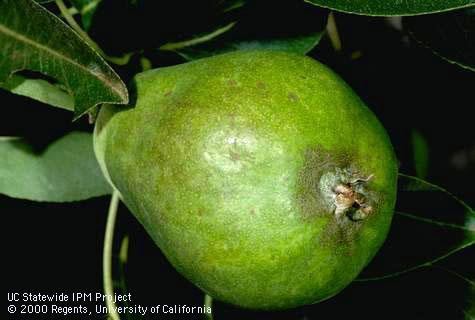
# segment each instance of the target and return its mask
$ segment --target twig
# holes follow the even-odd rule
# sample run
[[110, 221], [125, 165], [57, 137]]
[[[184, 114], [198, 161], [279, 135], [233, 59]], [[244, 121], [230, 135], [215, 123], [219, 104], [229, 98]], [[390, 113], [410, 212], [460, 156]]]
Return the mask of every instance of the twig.
[[66, 21], [76, 33], [78, 33], [81, 38], [94, 50], [107, 60], [117, 65], [126, 65], [130, 60], [132, 53], [125, 54], [121, 57], [116, 57], [108, 56], [99, 46], [79, 25], [75, 20], [71, 13], [62, 0], [55, 0], [56, 4], [58, 7], [62, 15]]
[[206, 310], [208, 310], [208, 308], [211, 310], [210, 313], [205, 312], [205, 319], [209, 320], [213, 320], [213, 316], [212, 309], [213, 298], [210, 295], [206, 294], [205, 295], [204, 301], [205, 307]]
[[335, 19], [333, 12], [330, 12], [327, 22], [326, 30], [332, 45], [335, 51], [339, 52], [342, 48], [342, 43], [339, 34]]
[[[113, 240], [115, 224], [117, 215], [117, 211], [119, 202], [119, 196], [118, 191], [114, 190], [111, 198], [106, 225], [103, 250], [103, 285], [105, 294], [112, 297], [114, 296], [114, 287], [112, 275], [112, 256]], [[106, 305], [111, 319], [116, 320], [120, 320], [119, 314], [117, 313], [115, 303], [110, 299], [106, 299]]]

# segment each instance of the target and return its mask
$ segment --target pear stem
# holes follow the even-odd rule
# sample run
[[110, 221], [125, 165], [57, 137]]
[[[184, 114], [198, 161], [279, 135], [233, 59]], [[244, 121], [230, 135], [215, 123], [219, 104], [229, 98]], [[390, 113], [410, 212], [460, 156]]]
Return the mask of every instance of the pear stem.
[[[105, 233], [104, 239], [103, 254], [103, 286], [105, 294], [109, 296], [114, 296], [114, 288], [112, 274], [112, 256], [113, 240], [115, 225], [117, 214], [119, 202], [119, 193], [114, 189], [111, 199], [109, 207]], [[115, 307], [115, 303], [110, 299], [106, 299], [106, 304], [110, 318], [113, 320], [120, 320], [119, 314], [117, 312]]]

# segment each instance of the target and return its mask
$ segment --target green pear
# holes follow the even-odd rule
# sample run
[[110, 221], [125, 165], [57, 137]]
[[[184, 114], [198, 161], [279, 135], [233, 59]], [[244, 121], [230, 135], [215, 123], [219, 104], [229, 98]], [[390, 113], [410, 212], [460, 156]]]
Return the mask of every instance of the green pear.
[[136, 100], [129, 107], [106, 105], [100, 112], [95, 129], [95, 151], [105, 176], [120, 193], [121, 198], [176, 269], [197, 286], [216, 299], [246, 308], [267, 310], [291, 308], [324, 300], [336, 294], [351, 282], [369, 262], [385, 240], [391, 221], [396, 197], [397, 161], [386, 132], [375, 116], [343, 80], [327, 67], [308, 57], [283, 52], [261, 51], [244, 51], [220, 55], [174, 66], [143, 72], [135, 77]]

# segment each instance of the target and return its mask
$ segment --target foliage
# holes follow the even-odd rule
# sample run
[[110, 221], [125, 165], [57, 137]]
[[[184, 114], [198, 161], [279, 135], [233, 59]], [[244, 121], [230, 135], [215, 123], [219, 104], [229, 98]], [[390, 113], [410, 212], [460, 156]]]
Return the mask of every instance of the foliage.
[[[354, 61], [368, 59], [364, 50], [348, 51], [355, 34], [339, 33], [340, 17], [349, 17], [348, 21], [361, 21], [366, 17], [353, 17], [352, 14], [375, 17], [369, 21], [394, 25], [394, 30], [407, 46], [421, 48], [421, 52], [441, 58], [439, 64], [461, 68], [466, 81], [472, 81], [475, 68], [475, 0], [404, 1], [344, 0], [321, 0], [258, 2], [241, 0], [192, 2], [183, 0], [170, 2], [149, 0], [71, 0], [65, 3], [61, 0], [0, 0], [0, 87], [3, 98], [7, 92], [37, 100], [39, 106], [47, 105], [71, 111], [71, 120], [82, 124], [84, 114], [92, 121], [99, 105], [106, 103], [126, 105], [135, 94], [133, 86], [127, 88], [124, 84], [139, 71], [157, 67], [163, 67], [229, 51], [259, 48], [290, 51], [325, 59], [330, 51], [332, 66], [351, 75]], [[469, 288], [461, 313], [468, 319], [473, 316], [474, 275], [464, 272], [475, 238], [473, 199], [461, 200], [448, 191], [423, 179], [441, 178], [445, 173], [434, 174], [435, 154], [431, 148], [441, 141], [432, 141], [421, 129], [398, 123], [396, 127], [405, 132], [409, 139], [397, 141], [396, 149], [403, 154], [405, 149], [409, 150], [411, 165], [403, 162], [402, 167], [418, 177], [401, 174], [397, 209], [390, 235], [384, 247], [352, 287], [331, 301], [352, 309], [343, 299], [356, 293], [356, 300], [363, 305], [367, 299], [358, 300], [360, 287], [371, 288], [371, 293], [395, 279], [437, 269], [453, 282], [459, 281]], [[70, 131], [44, 149], [21, 137], [9, 137], [18, 133], [1, 132], [0, 145], [0, 193], [13, 198], [45, 202], [64, 202], [77, 201], [110, 194], [112, 189], [101, 174], [93, 154], [90, 133]], [[456, 168], [466, 168], [474, 152], [469, 150], [454, 158]], [[332, 302], [324, 302], [304, 312], [307, 316], [323, 310]], [[368, 308], [358, 308], [354, 314], [362, 317], [369, 313]], [[422, 113], [431, 114], [430, 106], [415, 103], [414, 108], [428, 108]], [[403, 117], [410, 118], [412, 113], [402, 108]], [[17, 106], [2, 103], [4, 111]], [[449, 263], [460, 256], [464, 257], [461, 263]], [[450, 113], [453, 101], [448, 101], [446, 113]], [[392, 63], [390, 55], [387, 59], [388, 73]], [[127, 262], [121, 259], [121, 271]], [[146, 34], [145, 41], [137, 36]], [[121, 284], [125, 288], [124, 273]], [[367, 29], [373, 34], [379, 31]], [[460, 113], [460, 119], [468, 117]]]
[[[75, 97], [75, 114], [77, 118], [99, 103], [127, 103], [128, 99], [127, 91], [121, 80], [96, 52], [89, 47], [79, 36], [68, 27], [61, 20], [39, 5], [29, 0], [2, 0], [0, 4], [0, 49], [2, 62], [0, 66], [0, 83], [7, 81], [12, 73], [27, 69], [40, 72], [59, 81], [64, 87], [67, 92]], [[12, 83], [6, 85], [7, 88], [16, 88]]]
[[13, 138], [3, 137], [0, 141], [0, 177], [0, 193], [13, 197], [37, 201], [61, 202], [82, 200], [103, 195], [110, 194], [111, 188], [103, 177], [96, 160], [92, 148], [92, 135], [87, 133], [72, 132], [52, 144], [45, 150], [39, 152], [32, 149], [27, 142], [19, 138]]

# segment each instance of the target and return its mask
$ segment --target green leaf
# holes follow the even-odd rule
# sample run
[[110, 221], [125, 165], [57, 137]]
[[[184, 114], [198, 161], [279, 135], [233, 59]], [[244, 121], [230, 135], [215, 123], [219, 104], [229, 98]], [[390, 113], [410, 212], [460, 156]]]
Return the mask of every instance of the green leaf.
[[475, 72], [475, 7], [470, 9], [460, 10], [448, 13], [430, 15], [419, 17], [406, 17], [402, 20], [404, 26], [414, 40], [434, 53], [444, 59], [459, 66]]
[[0, 141], [0, 193], [16, 198], [38, 201], [59, 202], [77, 201], [112, 193], [111, 189], [102, 174], [93, 152], [92, 135], [88, 133], [78, 132], [73, 132], [56, 141], [41, 153], [35, 153], [25, 140], [18, 138], [11, 138], [3, 137]]
[[0, 85], [0, 87], [19, 95], [26, 96], [52, 106], [71, 111], [74, 111], [74, 102], [73, 98], [57, 86], [52, 84], [45, 80], [41, 79], [28, 79], [18, 74], [13, 74], [6, 82]]
[[357, 14], [372, 16], [400, 16], [425, 14], [451, 10], [471, 6], [475, 4], [475, 0], [407, 0], [403, 1], [397, 0], [304, 0], [315, 5], [343, 12]]
[[[274, 3], [271, 10], [266, 2], [248, 2], [241, 6], [238, 13], [234, 16], [235, 20], [227, 24], [216, 27], [211, 31], [204, 34], [197, 35], [191, 39], [165, 44], [159, 49], [175, 51], [188, 60], [192, 60], [227, 52], [239, 50], [247, 50], [262, 49], [287, 51], [305, 54], [315, 47], [319, 42], [324, 32], [326, 24], [327, 12], [304, 3], [289, 1], [283, 1]], [[262, 17], [266, 17], [263, 21]]]
[[[398, 200], [397, 207], [389, 235], [382, 249], [375, 258], [359, 277], [358, 281], [377, 280], [397, 276], [404, 273], [426, 267], [432, 266], [453, 254], [471, 246], [475, 245], [475, 211], [463, 201], [441, 187], [425, 181], [416, 177], [400, 174]], [[401, 257], [401, 252], [405, 253]]]
[[26, 69], [36, 71], [58, 80], [74, 98], [75, 104], [75, 118], [79, 117], [97, 104], [106, 103], [124, 104], [128, 102], [128, 93], [126, 87], [117, 75], [94, 50], [89, 47], [78, 35], [59, 19], [41, 6], [30, 0], [0, 0], [0, 83], [6, 81], [12, 73]]
[[428, 144], [426, 140], [419, 131], [413, 130], [412, 133], [412, 143], [413, 159], [417, 176], [422, 179], [426, 178], [428, 170], [429, 154], [429, 149]]
[[70, 0], [81, 16], [82, 20], [82, 23], [85, 30], [89, 30], [90, 27], [92, 22], [92, 19], [96, 10], [98, 6], [102, 0]]

